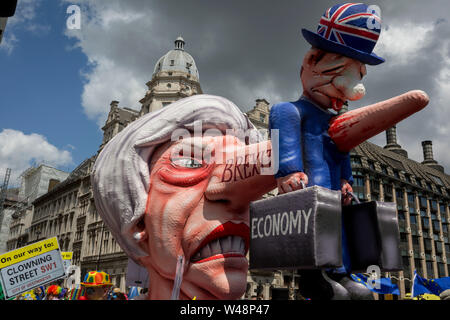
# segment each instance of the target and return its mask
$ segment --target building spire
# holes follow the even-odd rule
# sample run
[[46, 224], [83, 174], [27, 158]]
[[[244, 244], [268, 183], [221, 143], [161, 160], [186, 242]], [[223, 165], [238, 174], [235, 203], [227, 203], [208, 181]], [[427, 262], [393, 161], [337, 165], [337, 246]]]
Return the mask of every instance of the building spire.
[[396, 125], [394, 125], [394, 126], [386, 130], [386, 137], [387, 143], [385, 147], [383, 148], [401, 155], [408, 158], [408, 154], [406, 150], [402, 149], [400, 145], [397, 142], [397, 134]]
[[422, 163], [440, 171], [444, 172], [444, 170], [443, 166], [439, 165], [437, 161], [434, 159], [432, 145], [432, 141], [428, 140], [424, 141], [422, 141], [424, 160]]
[[184, 40], [180, 35], [175, 41], [175, 49], [180, 50], [184, 50], [185, 41]]

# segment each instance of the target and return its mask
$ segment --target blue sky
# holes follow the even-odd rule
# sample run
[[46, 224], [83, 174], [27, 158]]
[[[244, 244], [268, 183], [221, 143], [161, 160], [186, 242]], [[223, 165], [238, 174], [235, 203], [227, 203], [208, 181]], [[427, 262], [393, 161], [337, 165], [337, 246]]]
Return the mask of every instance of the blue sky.
[[[1, 72], [0, 83], [0, 132], [7, 128], [22, 132], [26, 137], [33, 133], [41, 135], [60, 152], [64, 150], [70, 152], [70, 158], [54, 159], [38, 152], [36, 162], [46, 161], [64, 170], [71, 170], [86, 158], [96, 153], [98, 147], [101, 143], [102, 135], [97, 123], [88, 119], [81, 106], [81, 97], [84, 79], [82, 71], [87, 72], [87, 57], [74, 45], [75, 41], [64, 34], [68, 15], [66, 11], [67, 5], [54, 1], [41, 1], [34, 11], [33, 19], [22, 18], [23, 6], [19, 6], [14, 17], [21, 20], [16, 24], [8, 22], [4, 39], [7, 45], [9, 37], [13, 36], [17, 40], [13, 42], [13, 48], [9, 50], [0, 46], [0, 68]], [[24, 167], [18, 166], [12, 176], [16, 177]], [[20, 150], [20, 156], [27, 157], [26, 150]], [[0, 178], [3, 178], [4, 168], [0, 166]], [[16, 155], [11, 155], [8, 164], [15, 159]]]
[[[16, 16], [9, 19], [0, 49], [0, 181], [7, 167], [13, 170], [12, 180], [15, 184], [20, 173], [34, 163], [44, 162], [60, 169], [71, 171], [85, 159], [95, 154], [102, 141], [102, 128], [112, 100], [120, 101], [119, 106], [140, 110], [139, 100], [144, 96], [155, 65], [159, 58], [174, 47], [173, 41], [180, 35], [186, 40], [185, 48], [194, 58], [200, 74], [200, 82], [204, 93], [225, 96], [246, 112], [255, 105], [255, 99], [266, 99], [271, 104], [298, 99], [301, 92], [299, 72], [303, 57], [310, 46], [301, 36], [301, 28], [315, 30], [319, 18], [327, 8], [335, 4], [336, 0], [321, 0], [313, 1], [285, 0], [280, 2], [253, 0], [204, 1], [200, 0], [19, 0]], [[430, 97], [430, 104], [422, 111], [401, 122], [397, 127], [398, 143], [408, 151], [409, 157], [419, 162], [423, 161], [421, 141], [432, 140], [435, 159], [448, 171], [450, 167], [449, 147], [450, 115], [448, 108], [450, 92], [450, 23], [446, 16], [450, 8], [449, 0], [433, 0], [429, 3], [418, 0], [373, 0], [381, 9], [383, 31], [373, 52], [387, 60], [381, 66], [369, 67], [364, 82], [367, 93], [360, 101], [349, 103], [352, 109], [390, 98], [410, 90], [419, 89], [426, 91]], [[72, 3], [81, 7], [81, 28], [77, 30], [66, 29], [67, 9]], [[386, 144], [386, 134], [382, 133], [369, 140], [381, 146]]]

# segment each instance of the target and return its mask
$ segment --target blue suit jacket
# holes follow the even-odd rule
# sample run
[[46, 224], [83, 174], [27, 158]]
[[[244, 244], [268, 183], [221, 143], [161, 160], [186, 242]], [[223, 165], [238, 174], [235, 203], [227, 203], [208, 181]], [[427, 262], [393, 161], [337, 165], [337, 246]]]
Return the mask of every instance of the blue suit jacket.
[[343, 153], [338, 150], [335, 144], [331, 139], [328, 133], [330, 119], [335, 115], [315, 105], [305, 97], [301, 97], [297, 102], [284, 102], [275, 105], [271, 108], [269, 122], [269, 129], [279, 129], [279, 145], [278, 150], [275, 146], [273, 153], [278, 151], [279, 167], [279, 169], [275, 176], [276, 178], [283, 177], [295, 172], [303, 172], [308, 176], [309, 180], [308, 186], [317, 185], [334, 190], [341, 190], [340, 179], [347, 179], [351, 185], [353, 182], [349, 153]]
[[[279, 169], [275, 176], [276, 178], [283, 177], [295, 172], [304, 172], [309, 178], [308, 186], [318, 185], [333, 190], [341, 190], [341, 179], [345, 179], [352, 185], [353, 180], [349, 153], [340, 152], [328, 134], [329, 122], [334, 115], [315, 105], [305, 97], [301, 97], [297, 102], [284, 102], [273, 106], [270, 112], [269, 129], [279, 129], [279, 143], [278, 148], [272, 138], [273, 151], [279, 160]], [[342, 244], [343, 266], [332, 271], [338, 273], [348, 273], [351, 269], [347, 242], [344, 227], [342, 233]]]

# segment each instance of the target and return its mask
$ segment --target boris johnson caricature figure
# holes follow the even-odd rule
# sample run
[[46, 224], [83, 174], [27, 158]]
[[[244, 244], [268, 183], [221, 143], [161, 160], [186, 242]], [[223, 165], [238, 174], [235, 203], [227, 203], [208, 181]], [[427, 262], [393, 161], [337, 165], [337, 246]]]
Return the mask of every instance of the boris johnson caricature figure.
[[[344, 205], [351, 203], [352, 179], [349, 152], [355, 146], [426, 106], [429, 97], [422, 91], [413, 91], [380, 103], [348, 112], [338, 116], [335, 112], [339, 112], [345, 103], [361, 99], [365, 94], [365, 88], [361, 82], [367, 73], [366, 65], [379, 65], [385, 60], [372, 52], [381, 33], [381, 21], [378, 7], [357, 3], [346, 3], [333, 6], [326, 11], [321, 18], [316, 33], [303, 28], [302, 35], [312, 46], [304, 57], [300, 75], [303, 88], [303, 93], [299, 100], [292, 102], [285, 102], [274, 105], [271, 109], [270, 120], [270, 128], [279, 130], [279, 150], [273, 150], [279, 152], [280, 166], [276, 176], [279, 193], [283, 193], [302, 189], [302, 180], [305, 186], [317, 185], [334, 190], [341, 190]], [[328, 274], [331, 278], [338, 281], [342, 299], [352, 298], [371, 299], [371, 294], [365, 287], [350, 280], [349, 274], [350, 268], [346, 245], [345, 230], [343, 230], [343, 267]], [[317, 299], [337, 299], [331, 290], [326, 289], [326, 282], [319, 271], [302, 271], [301, 287], [302, 295]]]

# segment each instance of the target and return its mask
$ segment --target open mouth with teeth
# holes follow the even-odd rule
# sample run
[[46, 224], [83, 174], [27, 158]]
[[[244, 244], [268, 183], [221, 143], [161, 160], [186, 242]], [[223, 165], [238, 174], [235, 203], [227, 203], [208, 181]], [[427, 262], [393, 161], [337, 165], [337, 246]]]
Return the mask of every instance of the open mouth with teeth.
[[250, 231], [248, 226], [243, 223], [237, 224], [230, 222], [228, 222], [217, 227], [202, 241], [200, 245], [191, 257], [191, 263], [200, 263], [213, 260], [225, 258], [240, 257], [240, 258], [245, 257], [249, 246], [249, 235]]

